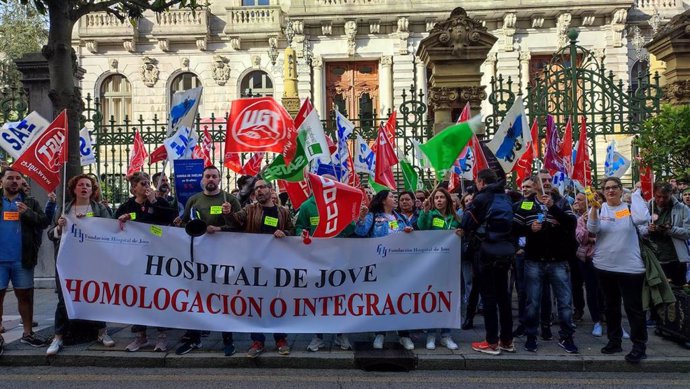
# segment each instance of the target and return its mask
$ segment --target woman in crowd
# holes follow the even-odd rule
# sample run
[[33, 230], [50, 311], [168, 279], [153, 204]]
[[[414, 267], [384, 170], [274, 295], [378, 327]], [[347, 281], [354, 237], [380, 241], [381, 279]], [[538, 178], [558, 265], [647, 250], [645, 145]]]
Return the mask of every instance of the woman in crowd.
[[419, 215], [419, 210], [415, 206], [415, 198], [414, 193], [408, 191], [404, 191], [399, 194], [398, 199], [398, 205], [397, 212], [400, 218], [403, 222], [405, 226], [409, 226], [417, 230], [417, 222]]
[[[387, 190], [383, 190], [374, 195], [371, 200], [369, 208], [362, 206], [359, 217], [355, 227], [355, 234], [361, 237], [383, 237], [392, 234], [403, 232], [412, 232], [414, 228], [406, 225], [401, 216], [393, 210], [397, 207], [397, 200], [395, 194]], [[409, 331], [399, 331], [400, 342], [406, 350], [414, 350], [414, 344], [411, 339]], [[373, 349], [382, 349], [385, 337], [385, 332], [377, 332], [373, 344]]]
[[682, 201], [686, 206], [690, 207], [690, 188], [686, 188], [682, 193]]
[[[108, 208], [96, 200], [98, 189], [96, 181], [87, 175], [81, 174], [70, 179], [67, 186], [67, 190], [72, 200], [65, 205], [64, 215], [59, 208], [56, 214], [57, 219], [53, 227], [48, 230], [48, 235], [55, 243], [55, 253], [56, 259], [61, 236], [67, 227], [67, 216], [78, 219], [89, 217], [111, 218]], [[59, 276], [56, 271], [58, 302], [55, 313], [55, 336], [47, 350], [47, 355], [55, 355], [62, 349], [64, 335], [68, 332], [70, 321], [67, 314]], [[93, 326], [98, 329], [98, 342], [107, 347], [112, 347], [116, 344], [108, 334], [105, 322], [92, 322]]]
[[632, 207], [622, 201], [623, 187], [620, 179], [613, 177], [604, 179], [602, 186], [606, 202], [599, 208], [593, 206], [589, 213], [587, 224], [588, 231], [596, 236], [593, 262], [605, 300], [608, 344], [600, 350], [603, 354], [622, 353], [621, 300], [622, 300], [631, 328], [632, 351], [625, 356], [626, 362], [637, 363], [646, 357], [647, 332], [642, 302], [642, 290], [645, 278], [645, 267], [641, 255], [637, 226], [648, 224], [649, 214], [641, 196], [636, 192], [632, 197]]
[[591, 233], [587, 230], [587, 205], [585, 193], [578, 193], [575, 198], [572, 208], [575, 214], [578, 218], [576, 232], [576, 237], [578, 244], [578, 248], [576, 253], [584, 280], [586, 291], [586, 296], [587, 306], [594, 324], [591, 332], [593, 336], [598, 337], [602, 336], [601, 311], [599, 301], [599, 292], [598, 283], [594, 266], [592, 261], [594, 253], [594, 247], [596, 240], [595, 235]]
[[[452, 199], [450, 194], [446, 189], [438, 188], [433, 191], [428, 199], [423, 204], [423, 209], [420, 214], [417, 224], [419, 230], [455, 230], [459, 228], [461, 219], [459, 219], [454, 209]], [[451, 337], [450, 333], [450, 329], [440, 329], [441, 336], [440, 340], [441, 344], [451, 350], [457, 350], [458, 346]], [[436, 329], [427, 331], [426, 349], [432, 350], [436, 348]]]
[[[132, 220], [143, 223], [162, 225], [170, 225], [176, 216], [176, 212], [164, 198], [155, 196], [155, 192], [151, 186], [148, 175], [142, 172], [138, 172], [129, 177], [130, 192], [134, 195], [117, 209], [115, 217], [122, 223]], [[131, 343], [126, 346], [125, 350], [133, 352], [149, 345], [146, 333], [146, 326], [138, 325], [133, 325], [131, 331], [135, 334], [135, 338]], [[154, 351], [159, 351], [163, 352], [167, 350], [167, 342], [165, 328], [158, 328], [158, 333], [157, 342], [154, 347]]]

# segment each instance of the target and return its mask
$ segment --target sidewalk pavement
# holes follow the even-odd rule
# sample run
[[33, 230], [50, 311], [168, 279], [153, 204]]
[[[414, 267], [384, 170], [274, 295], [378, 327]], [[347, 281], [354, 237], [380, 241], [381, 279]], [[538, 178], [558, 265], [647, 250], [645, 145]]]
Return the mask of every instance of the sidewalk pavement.
[[[552, 371], [623, 371], [690, 372], [690, 351], [678, 344], [655, 335], [653, 329], [649, 329], [648, 359], [636, 366], [624, 362], [623, 355], [632, 348], [630, 341], [624, 341], [624, 354], [604, 355], [599, 351], [606, 343], [606, 337], [595, 338], [590, 333], [592, 325], [589, 321], [577, 322], [575, 341], [580, 350], [579, 354], [568, 354], [558, 346], [558, 325], [553, 326], [554, 339], [549, 341], [540, 340], [537, 354], [523, 350], [524, 338], [515, 339], [517, 352], [491, 356], [472, 351], [470, 342], [482, 340], [484, 335], [482, 315], [475, 317], [475, 329], [466, 331], [453, 330], [453, 337], [460, 346], [459, 350], [451, 351], [437, 344], [437, 350], [425, 350], [426, 334], [419, 332], [414, 338], [416, 349], [411, 352], [404, 351], [398, 343], [398, 336], [391, 332], [387, 333], [384, 351], [370, 349], [373, 334], [351, 334], [350, 339], [357, 351], [345, 351], [331, 345], [335, 335], [324, 335], [327, 347], [317, 352], [305, 351], [313, 334], [288, 334], [288, 340], [293, 352], [288, 356], [279, 356], [275, 350], [271, 335], [267, 337], [266, 352], [256, 359], [247, 358], [245, 352], [250, 346], [249, 334], [235, 334], [236, 354], [230, 357], [223, 356], [220, 333], [213, 332], [202, 340], [203, 348], [179, 357], [174, 352], [183, 330], [168, 330], [169, 352], [152, 352], [152, 346], [132, 354], [123, 350], [133, 337], [129, 325], [108, 323], [110, 333], [117, 344], [111, 349], [94, 343], [66, 347], [57, 356], [49, 358], [45, 355], [46, 348], [33, 348], [19, 342], [22, 332], [13, 291], [8, 291], [5, 300], [5, 314], [2, 322], [7, 332], [3, 335], [6, 342], [4, 355], [0, 357], [0, 366], [32, 366], [36, 365], [126, 367], [255, 367], [333, 369], [337, 368], [350, 369], [361, 367], [364, 360], [384, 362], [401, 357], [418, 369], [433, 370], [529, 370]], [[57, 297], [53, 289], [35, 289], [35, 319], [40, 325], [33, 330], [49, 340], [53, 333], [53, 318]], [[149, 329], [149, 338], [155, 342], [156, 329]]]

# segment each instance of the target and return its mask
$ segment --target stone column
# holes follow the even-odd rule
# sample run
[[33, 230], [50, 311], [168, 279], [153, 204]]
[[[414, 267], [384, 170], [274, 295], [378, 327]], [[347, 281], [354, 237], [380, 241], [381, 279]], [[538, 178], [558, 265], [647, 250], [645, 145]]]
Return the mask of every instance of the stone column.
[[428, 96], [427, 80], [426, 65], [419, 57], [415, 57], [415, 81], [417, 88], [417, 92], [421, 91], [425, 96]]
[[323, 70], [323, 61], [321, 56], [317, 56], [312, 59], [313, 81], [313, 103], [315, 108], [319, 114], [321, 118], [326, 118], [327, 114], [325, 104], [324, 75]]
[[382, 56], [380, 60], [380, 89], [379, 93], [380, 101], [380, 110], [379, 117], [385, 117], [389, 109], [392, 111], [394, 109], [393, 104], [393, 72], [392, 74], [393, 58], [390, 56]]
[[530, 81], [529, 67], [531, 58], [530, 52], [525, 50], [521, 50], [519, 55], [520, 67], [520, 90], [522, 91], [523, 95], [527, 95], [527, 87]]
[[661, 29], [645, 47], [657, 60], [662, 61], [666, 64], [666, 68], [663, 74], [666, 80], [664, 87], [664, 101], [673, 105], [686, 105], [690, 103], [690, 9], [672, 19], [668, 24]]
[[[455, 88], [437, 87], [432, 87], [429, 91], [429, 105], [434, 111], [434, 124], [435, 122], [434, 132], [436, 133], [452, 124], [451, 117], [451, 108], [452, 102], [458, 99], [458, 93]], [[437, 130], [436, 123], [444, 123], [444, 127]]]

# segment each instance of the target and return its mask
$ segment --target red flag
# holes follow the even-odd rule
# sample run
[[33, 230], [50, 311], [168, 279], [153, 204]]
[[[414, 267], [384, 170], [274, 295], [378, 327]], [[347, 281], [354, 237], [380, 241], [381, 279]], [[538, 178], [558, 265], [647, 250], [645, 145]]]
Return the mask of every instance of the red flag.
[[231, 107], [231, 112], [228, 118], [224, 159], [229, 157], [230, 153], [263, 151], [268, 152], [283, 153], [286, 164], [290, 163], [296, 151], [296, 131], [293, 120], [282, 105], [281, 105], [271, 97], [263, 97], [259, 98], [249, 98], [234, 100]]
[[396, 154], [389, 140], [384, 128], [380, 126], [376, 142], [377, 150], [375, 153], [376, 157], [374, 182], [383, 185], [393, 190], [397, 189], [392, 169], [393, 166], [399, 162]]
[[306, 98], [302, 104], [294, 120], [293, 131], [289, 135], [289, 140], [285, 147], [283, 151], [284, 159], [288, 167], [292, 160], [295, 156], [297, 151], [297, 138], [300, 127], [304, 121], [314, 109], [314, 108], [309, 98]]
[[204, 160], [204, 167], [208, 167], [213, 165], [211, 158], [212, 149], [212, 145], [213, 141], [207, 127], [205, 127], [203, 132], [202, 143], [200, 148], [201, 156]]
[[532, 125], [531, 129], [531, 133], [532, 145], [531, 143], [533, 158], [539, 158], [539, 141], [538, 126], [538, 122], [536, 118], [535, 118]]
[[153, 150], [149, 156], [148, 163], [150, 165], [167, 159], [167, 152], [165, 146], [166, 145], [162, 145]]
[[532, 174], [532, 167], [534, 156], [534, 148], [530, 147], [522, 156], [515, 165], [514, 169], [516, 176], [516, 180], [517, 188], [520, 189], [523, 181]]
[[467, 102], [462, 111], [456, 123], [460, 123], [465, 122], [470, 120], [471, 116], [471, 110], [469, 102]]
[[264, 152], [259, 152], [253, 154], [251, 158], [248, 160], [242, 168], [242, 171], [238, 173], [245, 175], [255, 176], [259, 173], [261, 169], [261, 165], [263, 158], [265, 154]]
[[16, 170], [32, 179], [48, 192], [54, 192], [60, 181], [60, 170], [67, 160], [68, 134], [67, 110], [63, 110], [58, 116], [29, 146], [19, 157], [12, 166]]
[[[390, 144], [393, 145], [395, 144], [395, 134], [397, 123], [397, 114], [395, 110], [393, 112], [384, 125], [383, 121], [380, 124], [379, 131], [384, 131]], [[371, 146], [371, 150], [376, 153], [378, 145], [376, 144], [379, 142], [373, 142], [375, 143]]]
[[363, 196], [362, 192], [358, 189], [336, 181], [324, 177], [309, 173], [309, 182], [312, 188], [319, 216], [319, 222], [312, 236], [327, 238], [336, 236], [342, 231], [354, 220], [359, 216]]
[[573, 168], [572, 179], [580, 182], [585, 187], [592, 183], [591, 172], [591, 167], [588, 152], [586, 120], [585, 116], [581, 116], [581, 121], [578, 147], [576, 153], [576, 159]]
[[305, 180], [300, 181], [296, 182], [291, 182], [283, 180], [278, 180], [279, 185], [284, 187], [292, 204], [293, 209], [299, 209], [302, 203], [307, 200], [310, 195], [310, 191], [308, 183], [306, 177]]
[[141, 170], [148, 156], [147, 150], [146, 152], [143, 141], [139, 132], [135, 129], [134, 140], [132, 150], [130, 154], [128, 171], [127, 172], [127, 176], [130, 176], [134, 173]]
[[469, 147], [471, 147], [474, 156], [473, 173], [473, 178], [477, 179], [476, 178], [479, 171], [490, 167], [483, 150], [480, 142], [474, 133], [470, 141]]
[[559, 154], [562, 160], [563, 164], [565, 168], [565, 173], [571, 178], [573, 174], [572, 170], [573, 166], [572, 154], [573, 150], [573, 144], [572, 125], [570, 117], [566, 124], [566, 125], [563, 137], [560, 145]]
[[648, 201], [652, 199], [653, 195], [654, 178], [651, 166], [642, 164], [642, 161], [640, 161], [641, 168], [640, 169], [640, 178], [641, 194], [644, 199]]
[[295, 128], [299, 129], [299, 128], [306, 118], [311, 112], [314, 108], [309, 98], [306, 98], [302, 104], [297, 114], [294, 119]]

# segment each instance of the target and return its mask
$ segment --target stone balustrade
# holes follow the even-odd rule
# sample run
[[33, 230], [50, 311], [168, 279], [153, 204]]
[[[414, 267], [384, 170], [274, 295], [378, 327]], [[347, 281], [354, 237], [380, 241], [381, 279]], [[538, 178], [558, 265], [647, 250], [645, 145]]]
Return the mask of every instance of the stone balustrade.
[[110, 14], [103, 12], [93, 13], [85, 15], [79, 20], [78, 31], [80, 39], [93, 39], [97, 38], [100, 41], [109, 41], [116, 42], [125, 39], [131, 39], [138, 34], [137, 27], [138, 23], [132, 23], [126, 19], [122, 21]]
[[184, 35], [205, 36], [209, 35], [209, 9], [203, 9], [194, 12], [190, 10], [170, 10], [159, 14], [151, 18], [154, 24], [152, 31], [153, 35], [158, 37], [163, 36], [167, 37], [172, 36]]
[[667, 10], [680, 11], [684, 10], [682, 0], [635, 0], [635, 7], [644, 10], [650, 10], [652, 11], [656, 9], [662, 12]]
[[255, 7], [230, 7], [226, 8], [226, 25], [224, 31], [226, 34], [249, 33], [273, 33], [281, 31], [282, 21], [282, 16], [280, 6], [259, 6]]
[[347, 5], [367, 5], [382, 4], [386, 2], [385, 0], [314, 0], [315, 5], [322, 5], [327, 6], [334, 5], [332, 6]]

